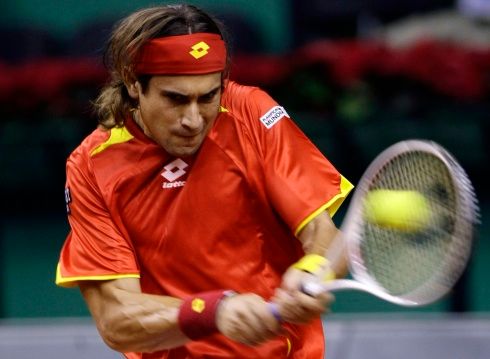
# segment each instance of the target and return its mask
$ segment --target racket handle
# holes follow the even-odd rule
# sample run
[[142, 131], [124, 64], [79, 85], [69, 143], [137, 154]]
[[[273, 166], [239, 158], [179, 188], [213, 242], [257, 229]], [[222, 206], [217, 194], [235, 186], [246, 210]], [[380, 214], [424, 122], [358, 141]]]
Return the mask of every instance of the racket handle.
[[302, 284], [302, 290], [304, 293], [314, 297], [326, 291], [326, 289], [321, 283], [310, 281], [309, 281]]
[[268, 302], [267, 305], [271, 314], [272, 314], [277, 321], [281, 323], [282, 322], [282, 318], [279, 312], [279, 309], [277, 304], [272, 302]]
[[[312, 281], [308, 281], [303, 283], [301, 289], [302, 292], [313, 297], [318, 295], [327, 291], [326, 287], [320, 283]], [[279, 311], [279, 308], [277, 304], [272, 302], [268, 302], [267, 305], [270, 312], [279, 323], [282, 323], [283, 321], [282, 317]]]
[[305, 281], [302, 285], [302, 291], [306, 294], [312, 296], [316, 296], [322, 293], [328, 292], [332, 292], [348, 290], [359, 290], [363, 291], [372, 292], [374, 289], [366, 285], [356, 281], [348, 279], [338, 279], [325, 282], [321, 282], [313, 280], [311, 281]]

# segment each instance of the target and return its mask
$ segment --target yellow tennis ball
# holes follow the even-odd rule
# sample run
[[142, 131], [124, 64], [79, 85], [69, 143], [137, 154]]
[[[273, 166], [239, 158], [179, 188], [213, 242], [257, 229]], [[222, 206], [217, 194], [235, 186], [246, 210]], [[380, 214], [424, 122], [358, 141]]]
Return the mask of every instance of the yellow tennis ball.
[[430, 210], [428, 202], [424, 195], [418, 191], [402, 190], [374, 190], [367, 193], [364, 204], [364, 212], [366, 220], [379, 226], [409, 232], [422, 230], [429, 224], [430, 218]]

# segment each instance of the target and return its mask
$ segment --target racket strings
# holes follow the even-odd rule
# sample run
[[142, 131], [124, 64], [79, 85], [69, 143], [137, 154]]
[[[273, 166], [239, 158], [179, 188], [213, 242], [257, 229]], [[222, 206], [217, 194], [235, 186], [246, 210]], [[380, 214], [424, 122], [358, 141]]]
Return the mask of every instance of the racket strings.
[[[458, 198], [453, 179], [445, 163], [438, 157], [426, 152], [412, 152], [403, 153], [389, 161], [373, 180], [368, 190], [417, 191], [424, 196], [429, 215], [423, 228], [415, 231], [408, 231], [397, 228], [388, 228], [364, 221], [362, 232], [363, 239], [360, 249], [365, 268], [369, 276], [388, 293], [397, 296], [403, 296], [425, 286], [431, 294], [437, 286], [443, 288], [454, 281], [456, 273], [438, 274], [448, 260], [463, 264], [467, 257], [461, 254], [463, 244], [458, 245], [456, 224], [457, 220]], [[421, 208], [410, 208], [414, 213]]]

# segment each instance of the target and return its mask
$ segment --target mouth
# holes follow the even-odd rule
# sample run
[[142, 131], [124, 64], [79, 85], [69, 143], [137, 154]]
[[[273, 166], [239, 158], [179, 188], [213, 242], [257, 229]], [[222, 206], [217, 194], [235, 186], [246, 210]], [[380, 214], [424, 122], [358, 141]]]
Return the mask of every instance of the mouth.
[[185, 138], [194, 138], [199, 136], [202, 132], [203, 131], [193, 132], [181, 131], [177, 131], [173, 133], [175, 134], [174, 135], [178, 137]]
[[197, 141], [200, 137], [200, 134], [195, 134], [191, 135], [179, 135], [178, 137], [185, 142], [193, 142]]
[[198, 145], [199, 145], [201, 139], [200, 134], [196, 134], [192, 135], [180, 135], [178, 136], [181, 146], [186, 147], [195, 147]]
[[178, 137], [180, 137], [184, 139], [193, 139], [199, 137], [200, 134], [198, 133], [199, 134], [194, 134], [190, 135], [186, 134], [187, 135], [178, 135]]

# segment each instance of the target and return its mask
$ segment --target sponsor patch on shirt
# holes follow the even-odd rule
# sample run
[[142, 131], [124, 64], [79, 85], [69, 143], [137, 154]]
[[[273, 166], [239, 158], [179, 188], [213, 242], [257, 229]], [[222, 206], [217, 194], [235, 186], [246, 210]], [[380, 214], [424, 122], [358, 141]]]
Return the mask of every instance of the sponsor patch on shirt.
[[285, 110], [282, 106], [276, 106], [272, 108], [265, 114], [260, 118], [261, 122], [269, 129], [281, 120], [284, 116], [289, 117], [289, 116]]

